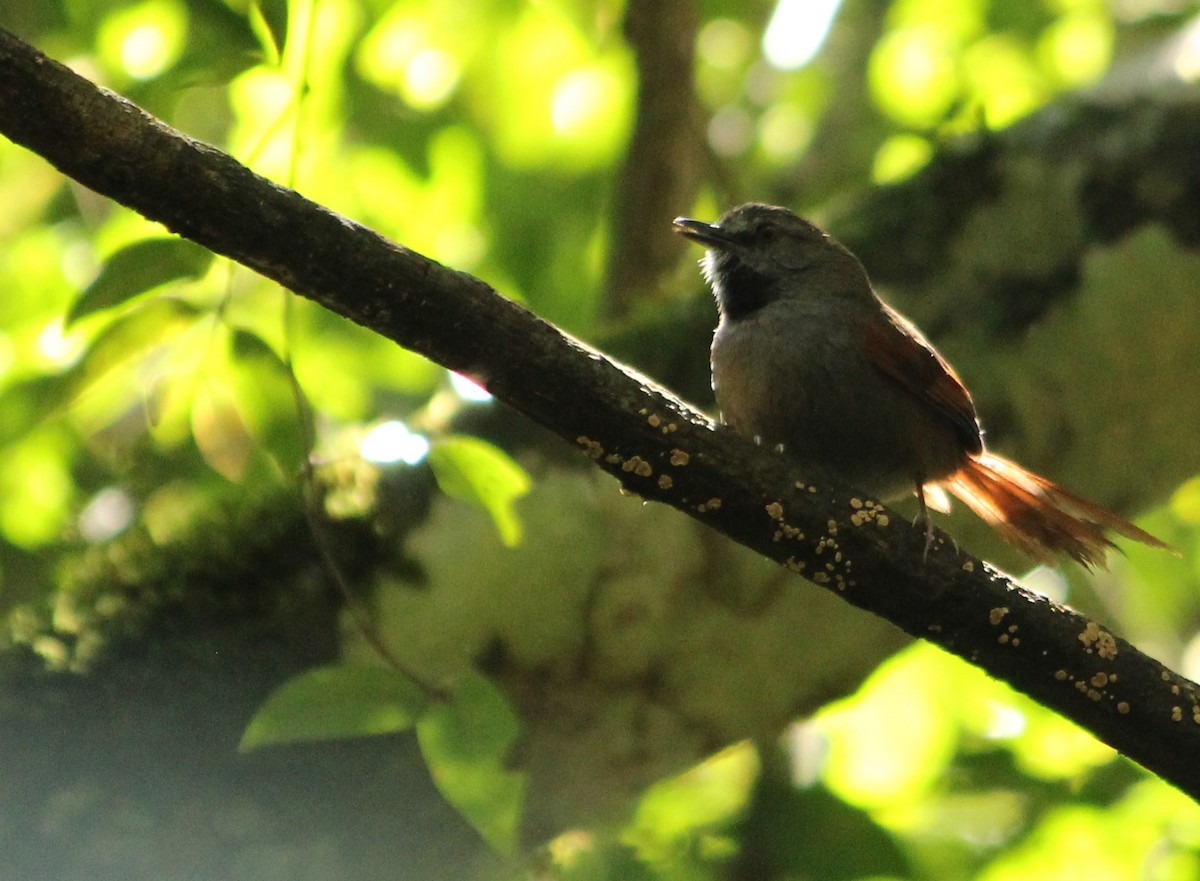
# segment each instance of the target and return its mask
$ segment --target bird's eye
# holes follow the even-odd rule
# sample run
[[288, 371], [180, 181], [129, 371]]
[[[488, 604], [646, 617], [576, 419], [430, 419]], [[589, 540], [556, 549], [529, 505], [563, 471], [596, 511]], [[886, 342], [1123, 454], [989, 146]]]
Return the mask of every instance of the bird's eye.
[[777, 236], [778, 229], [773, 224], [761, 224], [757, 230], [757, 238], [762, 242], [768, 243], [774, 240]]

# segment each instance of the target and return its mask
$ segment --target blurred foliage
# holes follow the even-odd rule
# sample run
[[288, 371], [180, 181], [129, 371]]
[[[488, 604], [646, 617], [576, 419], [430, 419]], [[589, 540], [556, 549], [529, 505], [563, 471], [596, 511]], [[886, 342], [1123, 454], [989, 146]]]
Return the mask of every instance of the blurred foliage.
[[506, 770], [505, 764], [519, 734], [519, 723], [501, 692], [489, 680], [475, 673], [463, 677], [452, 694], [434, 696], [401, 673], [376, 666], [339, 665], [316, 668], [289, 680], [267, 699], [245, 730], [238, 749], [247, 752], [269, 746], [400, 733], [415, 728], [422, 751], [438, 790], [472, 823], [488, 843], [505, 854], [515, 851], [523, 788], [523, 775]]
[[[412, 468], [427, 455], [444, 490], [484, 506], [509, 545], [523, 539], [513, 506], [530, 478], [496, 446], [449, 432], [450, 415], [477, 392], [439, 368], [187, 244], [66, 180], [37, 157], [3, 141], [0, 163], [0, 599], [6, 643], [27, 645], [53, 667], [86, 663], [93, 616], [118, 616], [129, 596], [96, 585], [133, 579], [182, 537], [193, 540], [229, 499], [269, 499], [290, 493], [308, 455], [336, 474], [326, 506], [339, 518], [369, 509], [380, 463]], [[610, 189], [634, 122], [635, 64], [621, 29], [627, 0], [107, 0], [5, 0], [0, 24], [192, 135], [219, 145], [250, 166], [424, 254], [481, 277], [574, 333], [598, 336]], [[546, 871], [562, 879], [771, 877], [1200, 878], [1200, 811], [1174, 791], [1137, 771], [1069, 724], [936, 650], [917, 645], [883, 666], [859, 692], [793, 732], [784, 774], [773, 746], [738, 745], [648, 792], [631, 824], [613, 840], [583, 829], [557, 838], [546, 850]], [[842, 27], [836, 2], [704, 0], [695, 77], [714, 179], [733, 179], [736, 192], [767, 194], [770, 183], [818, 159], [864, 187], [913, 175], [948, 134], [1005, 125], [1104, 74], [1125, 32], [1183, 20], [1183, 4], [1113, 4], [1097, 0], [895, 0], [861, 33], [865, 98], [850, 131], [863, 132], [854, 150], [833, 150], [817, 134], [852, 86], [837, 63], [820, 52], [825, 26]], [[353, 667], [314, 672], [279, 691], [246, 731], [244, 746], [370, 734], [413, 726], [440, 789], [495, 846], [513, 848], [524, 782], [507, 767], [519, 724], [501, 692], [476, 674], [465, 675], [448, 700], [419, 701], [397, 673]], [[1132, 550], [1112, 578], [1083, 589], [1123, 599], [1113, 614], [1164, 658], [1199, 670], [1200, 481], [1181, 488], [1152, 528], [1187, 551], [1182, 561]], [[213, 529], [198, 558], [228, 559], [228, 544], [254, 531], [252, 516]], [[715, 185], [699, 194], [697, 210], [712, 216], [726, 195]], [[166, 590], [187, 592], [191, 570], [165, 578]], [[845, 2], [844, 16], [871, 17], [873, 4]], [[665, 220], [694, 206], [654, 206]]]
[[419, 688], [391, 671], [378, 667], [346, 665], [316, 668], [292, 679], [279, 688], [263, 705], [247, 727], [238, 748], [247, 751], [278, 744], [358, 737], [401, 732], [411, 729], [427, 703], [425, 695]]
[[429, 450], [429, 460], [441, 489], [449, 495], [477, 504], [489, 512], [504, 543], [511, 547], [519, 543], [522, 535], [521, 524], [514, 508], [514, 502], [530, 490], [530, 478], [521, 467], [495, 446], [476, 438], [451, 436], [441, 440]]

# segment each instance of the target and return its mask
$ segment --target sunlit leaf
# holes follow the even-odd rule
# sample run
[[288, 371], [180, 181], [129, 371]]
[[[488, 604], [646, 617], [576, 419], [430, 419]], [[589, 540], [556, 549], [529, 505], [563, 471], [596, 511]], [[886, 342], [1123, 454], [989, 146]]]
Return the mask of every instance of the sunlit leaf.
[[449, 495], [480, 506], [489, 512], [504, 543], [513, 547], [521, 541], [522, 529], [515, 508], [516, 500], [530, 491], [532, 484], [529, 475], [508, 455], [493, 445], [474, 437], [454, 436], [441, 440], [434, 444], [428, 456], [440, 487]]
[[68, 370], [49, 379], [45, 384], [45, 404], [50, 411], [70, 404], [117, 368], [144, 354], [150, 349], [165, 344], [192, 325], [201, 314], [200, 310], [180, 300], [164, 297], [141, 304], [121, 315], [97, 335], [81, 358]]
[[1113, 749], [1097, 740], [1095, 736], [1055, 713], [1037, 705], [1029, 705], [1025, 713], [1027, 720], [1026, 730], [1012, 742], [1012, 748], [1017, 765], [1028, 774], [1046, 779], [1068, 779], [1077, 778], [1088, 770], [1113, 761], [1117, 754]]
[[240, 415], [245, 421], [247, 431], [259, 448], [276, 461], [283, 474], [293, 473], [306, 452], [305, 432], [301, 428], [302, 417], [299, 408], [308, 408], [307, 390], [293, 383], [288, 366], [267, 342], [250, 331], [240, 329], [233, 332], [231, 349], [235, 359], [228, 379]]
[[626, 838], [646, 857], [658, 860], [679, 847], [679, 842], [703, 828], [731, 820], [745, 808], [760, 769], [757, 754], [749, 742], [742, 742], [719, 752], [683, 773], [653, 785], [643, 797]]
[[226, 386], [216, 383], [204, 383], [197, 389], [192, 408], [192, 433], [201, 454], [210, 467], [231, 481], [238, 481], [244, 476], [254, 444], [246, 425]]
[[[1047, 810], [1030, 832], [1004, 851], [976, 877], [982, 881], [1023, 881], [1027, 879], [1107, 878], [1126, 879], [1153, 877], [1168, 879], [1188, 879], [1196, 877], [1193, 846], [1185, 846], [1171, 829], [1185, 818], [1194, 824], [1195, 808], [1149, 781], [1106, 810], [1091, 805], [1067, 802]], [[1173, 868], [1165, 858], [1176, 848], [1194, 858]], [[1153, 804], [1165, 805], [1176, 799], [1169, 820], [1145, 809]], [[1138, 795], [1155, 789], [1153, 803]], [[1149, 865], [1156, 868], [1148, 874]]]
[[[958, 733], [957, 721], [948, 711], [954, 670], [946, 666], [952, 660], [925, 644], [916, 644], [885, 661], [863, 684], [856, 695], [832, 705], [817, 717], [822, 731], [830, 738], [830, 753], [824, 776], [827, 787], [842, 800], [857, 806], [875, 806], [915, 799], [942, 778], [955, 750]], [[879, 719], [904, 719], [904, 725], [879, 726]]]
[[125, 247], [114, 253], [105, 263], [99, 274], [74, 303], [68, 313], [66, 321], [68, 326], [83, 317], [128, 301], [136, 296], [159, 286], [178, 279], [199, 277], [206, 271], [214, 256], [210, 251], [186, 239], [173, 237], [141, 240]]
[[334, 665], [311, 670], [291, 679], [275, 691], [260, 708], [243, 733], [238, 750], [246, 752], [266, 746], [302, 742], [333, 740], [396, 733], [410, 729], [425, 709], [426, 696], [415, 684], [391, 670], [368, 666]]
[[519, 721], [503, 694], [488, 679], [472, 673], [462, 680], [448, 701], [432, 705], [417, 724], [418, 741], [434, 781], [441, 792], [494, 848], [504, 853], [511, 853], [516, 847], [518, 826], [525, 790], [525, 775], [507, 769], [509, 755], [519, 736]]

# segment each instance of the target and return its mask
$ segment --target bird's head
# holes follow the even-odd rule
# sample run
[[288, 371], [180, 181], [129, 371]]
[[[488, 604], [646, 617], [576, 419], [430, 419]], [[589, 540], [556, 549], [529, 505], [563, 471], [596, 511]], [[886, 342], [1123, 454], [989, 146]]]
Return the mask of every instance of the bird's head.
[[735, 319], [752, 313], [774, 301], [788, 297], [841, 294], [850, 291], [869, 290], [869, 284], [858, 260], [838, 242], [818, 227], [785, 208], [757, 203], [747, 203], [732, 209], [712, 224], [688, 218], [675, 218], [673, 226], [679, 234], [708, 247], [702, 266], [724, 316]]

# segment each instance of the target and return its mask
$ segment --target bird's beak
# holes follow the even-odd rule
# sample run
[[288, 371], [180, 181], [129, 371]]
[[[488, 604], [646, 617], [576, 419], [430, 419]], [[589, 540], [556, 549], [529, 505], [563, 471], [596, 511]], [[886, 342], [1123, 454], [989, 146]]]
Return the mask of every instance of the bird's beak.
[[733, 242], [728, 233], [719, 226], [688, 218], [679, 217], [673, 220], [673, 227], [675, 231], [689, 239], [710, 247], [729, 247]]

